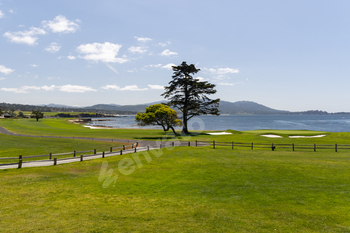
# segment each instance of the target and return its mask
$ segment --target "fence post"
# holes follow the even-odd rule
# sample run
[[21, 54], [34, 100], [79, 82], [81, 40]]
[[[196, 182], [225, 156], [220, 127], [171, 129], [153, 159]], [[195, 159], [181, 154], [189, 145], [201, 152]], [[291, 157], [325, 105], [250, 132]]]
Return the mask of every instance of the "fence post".
[[149, 150], [149, 146], [147, 146], [147, 150]]
[[316, 152], [316, 144], [314, 144], [314, 152]]
[[113, 147], [110, 147], [110, 153], [112, 153], [113, 149]]
[[105, 152], [103, 150], [102, 154], [102, 158], [106, 157], [105, 156]]
[[251, 144], [251, 148], [253, 151], [253, 141]]
[[232, 151], [234, 148], [234, 142], [232, 140]]
[[54, 157], [54, 165], [57, 165], [57, 159], [58, 158]]
[[76, 157], [76, 151], [74, 151], [74, 155], [72, 156]]
[[215, 149], [215, 140], [213, 140], [213, 149]]
[[293, 151], [295, 150], [294, 143], [292, 143], [292, 147]]
[[125, 150], [125, 145], [123, 145], [123, 150]]
[[19, 157], [18, 168], [22, 168], [22, 155], [19, 155]]
[[160, 148], [161, 150], [162, 146], [160, 143]]
[[271, 147], [272, 149], [273, 152], [275, 149], [274, 143], [273, 142]]
[[197, 139], [195, 142], [195, 146], [197, 147]]
[[123, 150], [120, 150], [120, 155], [124, 154], [123, 153]]
[[190, 146], [190, 140], [188, 143], [188, 146]]
[[80, 161], [83, 161], [83, 154], [81, 154], [80, 159]]
[[335, 144], [335, 152], [337, 152], [337, 144]]
[[94, 149], [94, 153], [96, 156], [96, 149]]
[[175, 143], [173, 141], [172, 143], [172, 147], [175, 147]]
[[138, 152], [137, 151], [137, 148], [135, 146], [134, 153]]
[[50, 161], [52, 158], [52, 153], [50, 153], [49, 155]]

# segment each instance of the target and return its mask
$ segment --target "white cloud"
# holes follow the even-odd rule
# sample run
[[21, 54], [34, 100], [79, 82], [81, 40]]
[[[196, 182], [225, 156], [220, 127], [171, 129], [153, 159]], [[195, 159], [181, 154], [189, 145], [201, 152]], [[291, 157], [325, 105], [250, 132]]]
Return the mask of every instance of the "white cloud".
[[41, 88], [42, 87], [32, 86], [23, 86], [19, 88], [1, 88], [0, 90], [9, 92], [20, 93], [30, 93], [27, 91], [32, 90], [40, 90]]
[[239, 70], [238, 69], [226, 68], [220, 68], [216, 69], [212, 68], [204, 68], [202, 69], [210, 73], [217, 75], [221, 75], [233, 73], [239, 73]]
[[242, 82], [237, 82], [233, 83], [217, 83], [220, 85], [229, 86], [233, 86], [238, 84], [242, 84]]
[[137, 85], [132, 85], [126, 86], [122, 88], [120, 86], [114, 85], [107, 85], [100, 88], [103, 88], [101, 89], [110, 90], [127, 91], [144, 91], [149, 89], [147, 88], [143, 88], [143, 89], [138, 87]]
[[219, 83], [219, 85], [232, 86], [235, 84], [233, 83]]
[[138, 42], [145, 43], [152, 40], [151, 38], [141, 37], [135, 37], [137, 36], [133, 37], [136, 38]]
[[117, 74], [119, 74], [119, 72], [111, 65], [107, 63], [106, 62], [107, 67]]
[[5, 78], [3, 77], [1, 77], [0, 80], [5, 80]]
[[79, 46], [78, 46], [77, 50], [79, 53], [86, 54], [86, 55], [82, 57], [83, 59], [98, 62], [98, 61], [107, 62], [119, 63], [123, 63], [129, 61], [125, 58], [119, 58], [115, 57], [118, 55], [119, 50], [122, 46], [118, 44], [114, 44], [109, 42], [104, 42], [106, 43], [101, 43], [83, 44]]
[[69, 85], [57, 86], [54, 85], [48, 86], [23, 86], [19, 88], [1, 88], [0, 90], [9, 92], [20, 93], [29, 93], [30, 90], [34, 90], [37, 91], [41, 90], [48, 91], [53, 91], [57, 89], [60, 91], [65, 92], [69, 92], [74, 93], [72, 92], [83, 93], [89, 91], [98, 91], [90, 87], [84, 86], [73, 85], [67, 84]]
[[44, 85], [46, 86], [42, 86], [41, 89], [47, 91], [52, 91], [56, 89], [58, 87], [54, 85], [48, 86]]
[[0, 90], [3, 91], [11, 92], [18, 93], [28, 93], [26, 92], [20, 91], [20, 89], [18, 88], [1, 88]]
[[4, 33], [3, 36], [9, 38], [11, 42], [18, 43], [22, 43], [30, 45], [35, 45], [37, 40], [38, 40], [38, 37], [34, 37], [37, 35], [45, 35], [46, 33], [43, 29], [34, 27], [31, 27], [29, 31], [8, 32]]
[[153, 69], [153, 67], [157, 68], [162, 66], [162, 64], [150, 64], [152, 65], [148, 65], [144, 66], [147, 68], [148, 67], [152, 67]]
[[67, 84], [69, 85], [66, 85], [58, 87], [59, 90], [63, 92], [69, 92], [73, 93], [71, 92], [83, 93], [89, 91], [98, 91], [90, 87], [84, 86], [73, 85]]
[[165, 69], [172, 70], [172, 66], [177, 66], [173, 63], [169, 63], [169, 64], [162, 66], [161, 68]]
[[147, 49], [143, 47], [135, 47], [133, 46], [128, 49], [128, 50], [133, 53], [143, 53], [147, 52]]
[[66, 57], [71, 60], [75, 60], [77, 58], [74, 56], [70, 55]]
[[168, 41], [165, 43], [157, 43], [161, 46], [164, 47], [171, 44], [171, 43], [172, 42]]
[[177, 52], [173, 52], [167, 49], [165, 50], [161, 53], [160, 54], [161, 56], [165, 56], [178, 55], [178, 53]]
[[207, 81], [209, 80], [202, 77], [195, 77], [196, 80], [197, 78], [200, 82]]
[[[65, 18], [65, 16], [59, 15], [58, 15], [51, 21], [42, 21], [43, 26], [46, 28], [52, 29], [51, 30], [52, 32], [57, 33], [74, 33], [79, 27], [79, 25]], [[77, 20], [75, 20], [79, 22], [81, 21]]]
[[158, 85], [148, 85], [151, 89], [158, 90], [164, 90], [164, 86]]
[[0, 18], [3, 18], [4, 16], [4, 15], [0, 9]]
[[38, 67], [38, 65], [34, 64], [29, 65], [33, 67]]
[[0, 65], [0, 73], [6, 74], [6, 75], [11, 73], [15, 71], [16, 70], [8, 68], [4, 67], [6, 66]]
[[14, 13], [14, 12], [11, 8], [9, 11], [10, 13]]
[[44, 49], [49, 52], [54, 53], [58, 52], [60, 49], [62, 47], [55, 42], [53, 42], [46, 48]]

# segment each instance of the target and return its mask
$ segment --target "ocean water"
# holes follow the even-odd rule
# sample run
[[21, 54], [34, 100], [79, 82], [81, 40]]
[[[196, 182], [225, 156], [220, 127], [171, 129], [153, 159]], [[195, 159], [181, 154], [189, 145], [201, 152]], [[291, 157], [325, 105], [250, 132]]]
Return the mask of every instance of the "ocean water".
[[[211, 116], [201, 116], [193, 118], [187, 123], [190, 130], [224, 130], [231, 129], [241, 131], [247, 130], [266, 129], [297, 130], [312, 130], [334, 132], [350, 132], [350, 115], [229, 115]], [[156, 126], [150, 126], [144, 127], [138, 126], [134, 120], [136, 116], [120, 116], [113, 118], [96, 118], [109, 121], [93, 121], [88, 125], [95, 126], [104, 126], [118, 128], [156, 128], [160, 129], [162, 127]]]

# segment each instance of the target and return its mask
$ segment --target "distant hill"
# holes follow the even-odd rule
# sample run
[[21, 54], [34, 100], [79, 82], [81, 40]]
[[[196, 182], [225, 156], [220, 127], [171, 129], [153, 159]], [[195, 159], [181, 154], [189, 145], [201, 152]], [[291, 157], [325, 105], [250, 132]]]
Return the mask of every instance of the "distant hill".
[[100, 104], [99, 104], [83, 108], [86, 110], [96, 109], [99, 110], [122, 111], [126, 111], [139, 112], [144, 112], [146, 107], [147, 107], [152, 104], [133, 105], [116, 105]]
[[257, 103], [250, 101], [240, 101], [232, 103], [233, 102], [224, 101], [220, 101], [219, 109], [221, 114], [227, 114], [248, 115], [259, 115], [284, 114], [288, 114], [291, 112], [279, 110], [273, 109]]
[[70, 106], [58, 104], [51, 103], [47, 105], [43, 104], [37, 106], [40, 106], [45, 107], [43, 106], [54, 108], [78, 108], [76, 107]]
[[[287, 114], [290, 112], [286, 111], [276, 110], [254, 102], [248, 101], [239, 101], [234, 103], [226, 101], [220, 101], [219, 109], [221, 114], [235, 114], [244, 115], [242, 114], [251, 115], [257, 115], [262, 114], [260, 115], [282, 114]], [[160, 103], [165, 101], [152, 102], [152, 103], [136, 105], [112, 105], [102, 104], [94, 105], [89, 107], [85, 107], [85, 109], [113, 110], [116, 111], [129, 111], [144, 112], [146, 107], [153, 104]]]
[[[163, 100], [164, 101], [159, 101], [150, 103], [133, 105], [102, 104], [99, 104], [87, 107], [81, 108], [71, 106], [56, 104], [51, 104], [43, 106], [38, 106], [15, 104], [0, 103], [0, 107], [4, 110], [8, 110], [12, 109], [15, 110], [28, 111], [37, 110], [45, 112], [91, 112], [113, 114], [135, 114], [138, 112], [144, 112], [146, 107], [153, 104], [162, 103], [167, 102]], [[300, 112], [293, 112], [273, 109], [258, 103], [250, 101], [238, 101], [236, 102], [220, 101], [219, 109], [221, 114], [240, 115], [327, 115], [346, 114], [350, 114], [349, 112], [329, 113], [325, 111], [316, 110], [312, 110]]]

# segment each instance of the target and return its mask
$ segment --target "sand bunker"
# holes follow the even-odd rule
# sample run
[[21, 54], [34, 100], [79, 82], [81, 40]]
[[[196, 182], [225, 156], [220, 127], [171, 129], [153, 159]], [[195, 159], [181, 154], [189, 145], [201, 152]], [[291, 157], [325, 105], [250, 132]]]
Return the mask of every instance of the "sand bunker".
[[206, 134], [213, 135], [228, 135], [233, 133], [225, 132], [218, 132], [216, 133], [208, 133]]
[[316, 135], [312, 136], [289, 136], [289, 138], [315, 138], [324, 137], [327, 135]]
[[106, 127], [102, 127], [90, 126], [86, 125], [83, 127], [87, 127], [91, 129], [112, 129], [114, 128]]
[[260, 135], [264, 137], [275, 138], [281, 138], [283, 137], [279, 135], [267, 134], [265, 135]]

